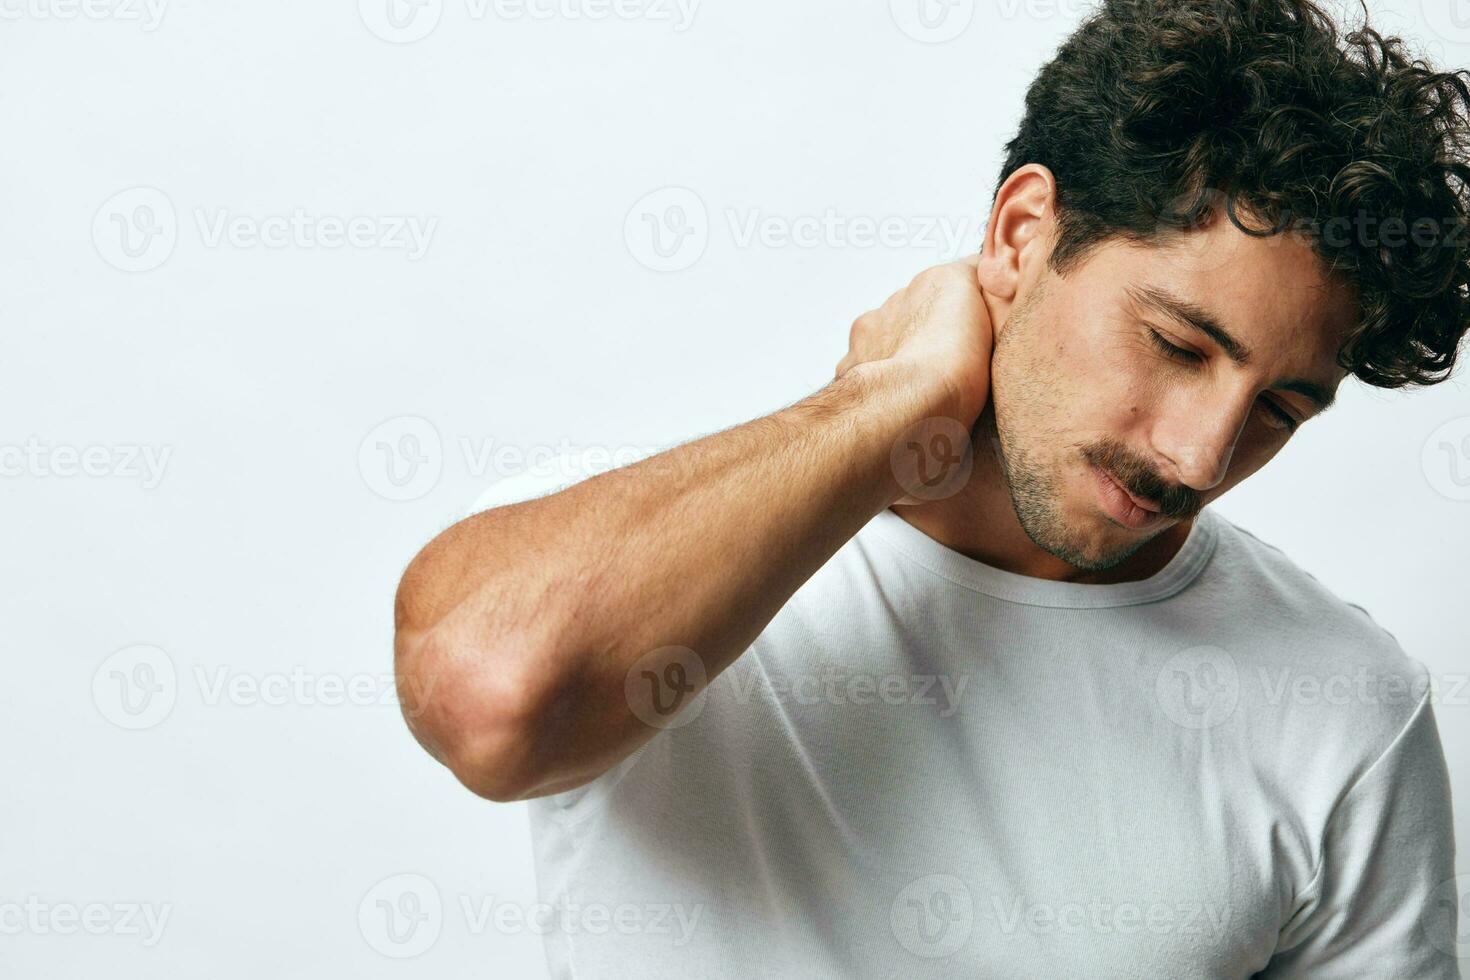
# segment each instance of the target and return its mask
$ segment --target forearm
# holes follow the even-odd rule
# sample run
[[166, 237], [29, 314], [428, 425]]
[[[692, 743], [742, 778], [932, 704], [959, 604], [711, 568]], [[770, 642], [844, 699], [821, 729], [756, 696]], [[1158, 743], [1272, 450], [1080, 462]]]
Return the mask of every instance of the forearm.
[[791, 596], [849, 537], [903, 493], [889, 463], [893, 442], [915, 422], [947, 412], [948, 393], [888, 359], [859, 366], [813, 396], [771, 415], [704, 438], [538, 500], [477, 514], [443, 533], [416, 558], [403, 578], [396, 609], [398, 666], [410, 722], [421, 741], [471, 788], [493, 798], [519, 798], [567, 788], [594, 777], [633, 751], [656, 731], [629, 703], [624, 686], [630, 669], [654, 649], [685, 646], [696, 656], [708, 681], [743, 652]]

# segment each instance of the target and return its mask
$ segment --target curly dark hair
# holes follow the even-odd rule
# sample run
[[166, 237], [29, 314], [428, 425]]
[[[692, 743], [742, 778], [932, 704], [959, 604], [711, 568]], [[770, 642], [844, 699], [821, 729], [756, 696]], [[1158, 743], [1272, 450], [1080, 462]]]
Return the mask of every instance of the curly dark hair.
[[[1271, 236], [1291, 227], [1306, 234], [1331, 275], [1339, 275], [1356, 288], [1361, 312], [1338, 354], [1338, 364], [1367, 384], [1385, 388], [1434, 384], [1450, 376], [1470, 319], [1470, 236], [1467, 232], [1470, 180], [1470, 70], [1443, 72], [1406, 50], [1402, 37], [1385, 38], [1364, 22], [1341, 39], [1332, 18], [1311, 0], [1103, 0], [1029, 86], [1019, 132], [1010, 143], [996, 190], [1022, 165], [1040, 162], [1056, 175], [1058, 239], [1048, 265], [1062, 276], [1095, 247], [1111, 238], [1150, 243], [1200, 227], [1222, 208], [1244, 233]], [[1382, 231], [1365, 237], [1365, 216]]]

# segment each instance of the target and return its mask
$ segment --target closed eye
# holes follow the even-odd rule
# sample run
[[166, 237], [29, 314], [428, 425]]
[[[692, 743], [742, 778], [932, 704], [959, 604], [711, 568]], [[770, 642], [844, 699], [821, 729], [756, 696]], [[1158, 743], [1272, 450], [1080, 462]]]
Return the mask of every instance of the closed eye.
[[[1205, 359], [1197, 353], [1172, 343], [1154, 329], [1149, 328], [1150, 342], [1163, 354], [1173, 360], [1188, 364], [1200, 364]], [[1261, 399], [1260, 403], [1266, 411], [1272, 428], [1294, 433], [1301, 423], [1288, 411], [1270, 399]]]
[[1152, 344], [1162, 353], [1169, 358], [1187, 363], [1199, 363], [1204, 360], [1199, 354], [1171, 343], [1156, 331], [1150, 328], [1149, 334]]
[[1259, 400], [1276, 422], [1276, 428], [1283, 428], [1288, 432], [1295, 432], [1301, 423], [1289, 412], [1272, 400], [1263, 398]]

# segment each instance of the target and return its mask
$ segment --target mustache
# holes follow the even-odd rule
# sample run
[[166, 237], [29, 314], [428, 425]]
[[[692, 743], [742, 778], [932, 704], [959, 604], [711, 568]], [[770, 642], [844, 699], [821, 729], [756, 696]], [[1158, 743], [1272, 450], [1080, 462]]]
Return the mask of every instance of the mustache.
[[1138, 497], [1154, 502], [1164, 516], [1177, 520], [1184, 520], [1196, 516], [1202, 508], [1202, 498], [1193, 488], [1164, 481], [1145, 460], [1117, 442], [1105, 440], [1086, 447], [1081, 451], [1088, 462], [1108, 473], [1130, 492]]

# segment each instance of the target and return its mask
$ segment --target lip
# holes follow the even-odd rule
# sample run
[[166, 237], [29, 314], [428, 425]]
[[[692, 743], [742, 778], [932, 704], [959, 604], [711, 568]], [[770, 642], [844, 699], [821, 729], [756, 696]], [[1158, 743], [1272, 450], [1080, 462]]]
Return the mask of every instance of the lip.
[[1163, 521], [1163, 515], [1152, 502], [1136, 497], [1107, 473], [1096, 466], [1089, 464], [1098, 483], [1099, 497], [1105, 512], [1117, 523], [1134, 530], [1146, 529]]

